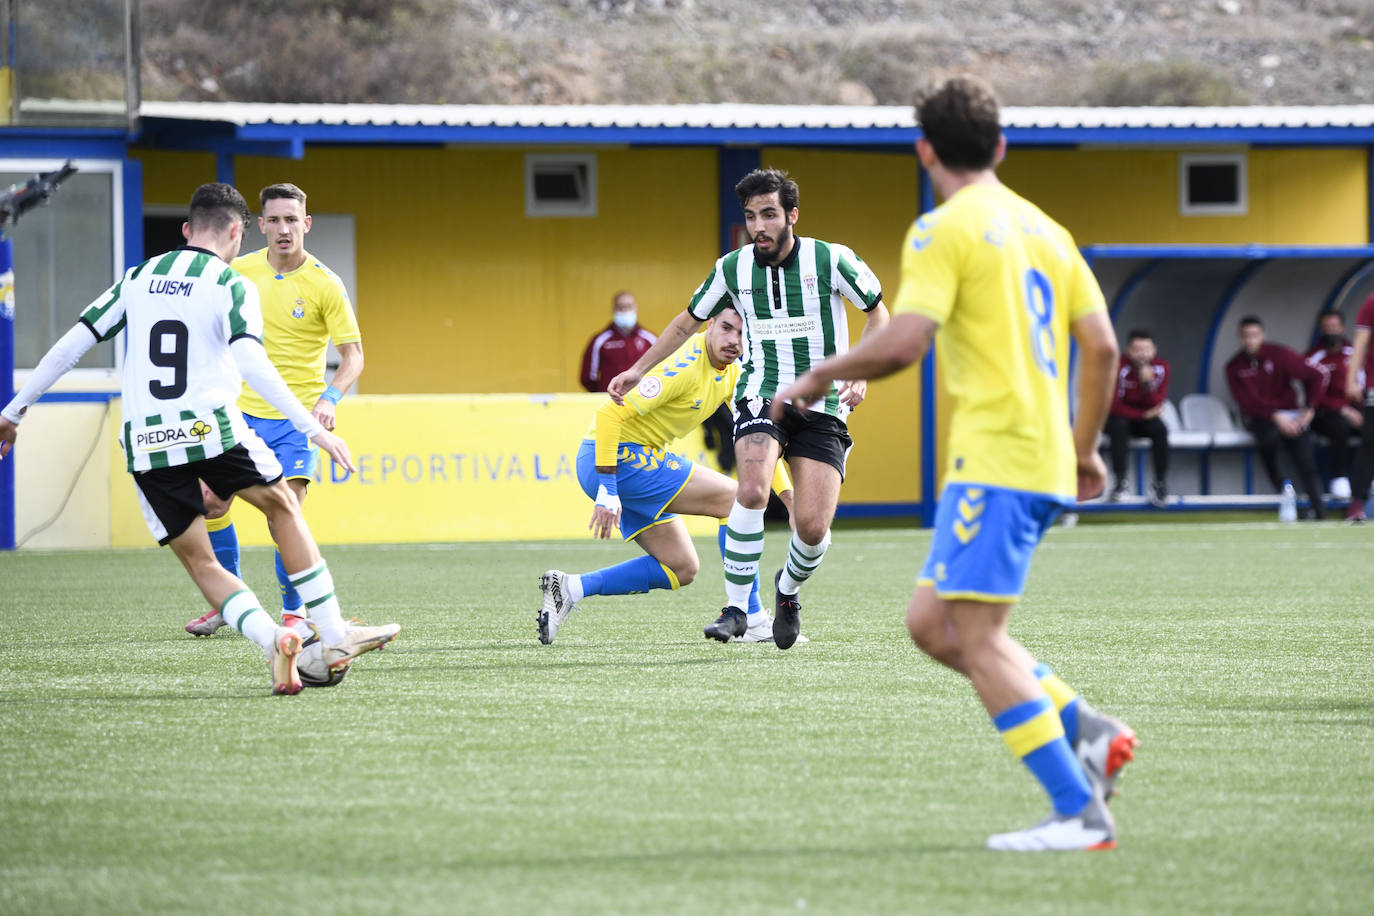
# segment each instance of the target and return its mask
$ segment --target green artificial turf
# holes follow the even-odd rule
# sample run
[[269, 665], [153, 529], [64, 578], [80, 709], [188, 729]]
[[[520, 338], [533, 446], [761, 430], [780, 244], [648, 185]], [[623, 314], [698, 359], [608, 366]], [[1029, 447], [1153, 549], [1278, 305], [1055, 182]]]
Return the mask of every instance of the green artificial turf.
[[[1374, 526], [1235, 524], [1092, 524], [1052, 531], [1040, 549], [1013, 632], [1098, 707], [1128, 720], [1143, 742], [1114, 803], [1121, 847], [1113, 853], [1020, 855], [985, 852], [987, 834], [1031, 825], [1049, 809], [1028, 773], [1008, 754], [964, 681], [923, 658], [905, 638], [902, 615], [929, 533], [901, 528], [839, 530], [823, 568], [803, 592], [805, 646], [717, 645], [700, 636], [723, 602], [715, 543], [701, 540], [699, 581], [680, 592], [587, 600], [549, 647], [536, 642], [537, 578], [546, 567], [584, 571], [632, 556], [624, 545], [577, 542], [327, 548], [345, 613], [405, 626], [392, 648], [361, 658], [341, 686], [273, 699], [259, 650], [227, 629], [211, 640], [191, 640], [181, 626], [203, 610], [193, 587], [168, 550], [0, 554], [0, 912], [409, 913], [1367, 912], [1374, 893], [1374, 634], [1369, 567]], [[253, 549], [244, 556], [246, 579], [268, 601], [276, 594], [270, 553]], [[770, 582], [786, 537], [770, 528], [763, 571]]]

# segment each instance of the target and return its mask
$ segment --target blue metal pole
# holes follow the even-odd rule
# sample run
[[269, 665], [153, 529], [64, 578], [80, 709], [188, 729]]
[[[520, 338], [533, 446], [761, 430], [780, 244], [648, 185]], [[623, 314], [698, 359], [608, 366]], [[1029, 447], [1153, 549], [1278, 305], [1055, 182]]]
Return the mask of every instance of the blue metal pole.
[[[12, 242], [7, 238], [0, 237], [0, 406], [7, 405], [14, 395], [14, 300], [13, 251]], [[0, 462], [0, 550], [14, 550], [16, 545], [15, 523], [15, 477], [14, 468], [15, 454], [11, 454]]]

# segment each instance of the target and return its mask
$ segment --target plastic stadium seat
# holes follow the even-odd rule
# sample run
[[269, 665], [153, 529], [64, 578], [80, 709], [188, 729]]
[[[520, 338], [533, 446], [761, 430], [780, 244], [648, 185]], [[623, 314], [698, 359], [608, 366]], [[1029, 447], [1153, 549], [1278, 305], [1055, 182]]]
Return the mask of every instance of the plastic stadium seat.
[[1183, 397], [1180, 404], [1183, 429], [1211, 434], [1212, 446], [1222, 448], [1242, 448], [1254, 445], [1254, 438], [1239, 426], [1227, 405], [1217, 397], [1203, 393], [1193, 393]]
[[1209, 448], [1212, 444], [1212, 436], [1209, 432], [1185, 429], [1181, 421], [1178, 410], [1172, 401], [1165, 400], [1160, 418], [1169, 432], [1169, 440], [1170, 446], [1175, 448], [1196, 449]]

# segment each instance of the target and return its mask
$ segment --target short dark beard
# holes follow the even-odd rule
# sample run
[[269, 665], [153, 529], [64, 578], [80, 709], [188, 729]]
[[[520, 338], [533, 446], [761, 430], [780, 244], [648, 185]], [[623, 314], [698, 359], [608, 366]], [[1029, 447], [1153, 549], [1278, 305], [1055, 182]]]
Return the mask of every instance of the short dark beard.
[[[767, 259], [758, 259], [765, 265], [775, 266], [785, 259], [786, 253], [790, 253], [790, 245], [785, 243], [793, 241], [793, 235], [790, 224], [787, 224], [779, 238], [775, 239], [772, 257]], [[756, 246], [755, 251], [757, 257], [758, 251]]]

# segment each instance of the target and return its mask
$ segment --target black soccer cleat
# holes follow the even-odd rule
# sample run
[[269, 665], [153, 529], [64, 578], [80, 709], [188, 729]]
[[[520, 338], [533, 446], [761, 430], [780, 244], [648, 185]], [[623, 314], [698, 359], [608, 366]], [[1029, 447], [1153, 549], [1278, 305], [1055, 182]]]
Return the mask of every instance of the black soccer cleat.
[[773, 626], [774, 641], [779, 649], [788, 649], [796, 642], [800, 632], [801, 604], [796, 595], [787, 596], [776, 589], [783, 570], [779, 570], [775, 577], [775, 612]]
[[747, 615], [742, 611], [732, 606], [727, 606], [722, 609], [719, 617], [704, 628], [704, 636], [727, 644], [731, 639], [743, 636], [747, 629]]

